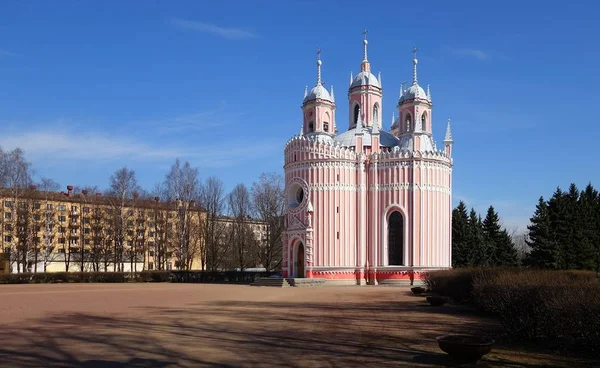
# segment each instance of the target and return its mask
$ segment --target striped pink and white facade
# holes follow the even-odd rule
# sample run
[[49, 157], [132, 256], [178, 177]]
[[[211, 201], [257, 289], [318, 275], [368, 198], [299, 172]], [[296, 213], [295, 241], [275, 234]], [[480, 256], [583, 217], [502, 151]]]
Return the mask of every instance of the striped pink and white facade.
[[[410, 89], [402, 90], [398, 108], [398, 118], [390, 132], [381, 131], [382, 90], [379, 79], [370, 73], [370, 65], [367, 59], [365, 39], [365, 54], [359, 75], [352, 79], [349, 91], [350, 119], [348, 131], [338, 135], [334, 118], [335, 98], [320, 85], [321, 63], [319, 59], [317, 86], [307, 93], [303, 104], [304, 120], [301, 134], [288, 141], [285, 148], [285, 180], [288, 205], [285, 216], [285, 230], [283, 236], [283, 277], [323, 278], [338, 282], [357, 284], [407, 283], [419, 278], [427, 270], [449, 268], [451, 264], [451, 247], [452, 139], [448, 128], [443, 150], [437, 150], [431, 131], [431, 96], [420, 88], [416, 80], [416, 56], [414, 62], [414, 82]], [[395, 212], [395, 220], [389, 219]]]

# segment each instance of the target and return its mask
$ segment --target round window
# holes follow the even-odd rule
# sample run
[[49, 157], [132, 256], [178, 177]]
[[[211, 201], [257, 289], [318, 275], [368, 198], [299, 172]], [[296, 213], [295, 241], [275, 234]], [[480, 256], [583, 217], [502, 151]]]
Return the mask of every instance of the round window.
[[301, 205], [305, 199], [305, 195], [303, 187], [298, 183], [294, 183], [290, 188], [288, 195], [288, 201], [289, 205], [291, 208], [295, 208]]

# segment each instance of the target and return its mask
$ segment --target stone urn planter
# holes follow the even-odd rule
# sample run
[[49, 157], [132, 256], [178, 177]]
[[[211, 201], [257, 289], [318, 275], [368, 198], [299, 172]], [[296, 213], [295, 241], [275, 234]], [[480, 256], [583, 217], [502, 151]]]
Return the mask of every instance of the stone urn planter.
[[430, 304], [432, 306], [441, 306], [448, 302], [449, 300], [449, 298], [444, 296], [432, 295], [434, 296], [427, 296], [426, 299]]
[[419, 295], [425, 292], [426, 290], [425, 288], [418, 286], [416, 287], [412, 287], [411, 290], [415, 295]]
[[460, 363], [474, 363], [490, 352], [495, 341], [494, 340], [482, 337], [469, 335], [444, 335], [436, 338], [436, 339], [441, 350], [447, 353], [451, 358]]

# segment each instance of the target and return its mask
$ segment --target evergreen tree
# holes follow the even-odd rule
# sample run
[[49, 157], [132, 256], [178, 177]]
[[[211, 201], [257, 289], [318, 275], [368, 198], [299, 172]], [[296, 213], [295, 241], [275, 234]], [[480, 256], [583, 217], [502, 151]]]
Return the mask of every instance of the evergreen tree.
[[470, 261], [469, 262], [470, 266], [475, 266], [484, 267], [489, 265], [488, 256], [482, 226], [481, 218], [477, 214], [473, 207], [470, 212], [468, 223], [468, 237], [466, 243], [470, 252]]
[[551, 225], [549, 213], [548, 204], [541, 196], [536, 206], [536, 210], [534, 214], [530, 219], [531, 224], [527, 227], [529, 231], [528, 236], [527, 243], [531, 248], [531, 252], [526, 256], [525, 265], [541, 268], [558, 269], [558, 248], [556, 243], [551, 238]]
[[460, 201], [457, 207], [452, 212], [452, 267], [466, 267], [470, 265], [470, 252], [468, 243], [467, 243], [469, 235], [469, 219], [466, 206], [464, 202]]
[[501, 228], [499, 216], [491, 205], [483, 222], [483, 230], [489, 253], [490, 266], [516, 266], [518, 263], [518, 257], [517, 252], [511, 239], [506, 230]]
[[598, 235], [598, 224], [596, 216], [596, 208], [598, 194], [589, 183], [583, 192], [581, 191], [577, 205], [577, 210], [574, 224], [573, 225], [575, 237], [576, 269], [595, 270], [599, 267], [597, 265], [598, 259], [597, 249]]

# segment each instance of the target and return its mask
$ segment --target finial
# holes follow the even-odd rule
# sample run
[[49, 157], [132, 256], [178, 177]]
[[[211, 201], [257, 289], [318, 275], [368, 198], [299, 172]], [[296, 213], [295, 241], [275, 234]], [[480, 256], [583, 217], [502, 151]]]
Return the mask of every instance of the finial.
[[379, 70], [378, 75], [378, 80], [381, 87], [382, 85], [381, 73]]
[[333, 102], [335, 102], [335, 98], [333, 85], [331, 85], [330, 90], [330, 95]]
[[306, 98], [308, 94], [308, 90], [306, 85], [305, 87], [304, 96], [303, 98]]
[[431, 98], [430, 87], [428, 83], [427, 88], [427, 97], [431, 102]]
[[445, 145], [449, 145], [453, 143], [453, 139], [451, 134], [451, 130], [450, 123], [451, 123], [450, 119], [448, 119], [446, 132], [445, 137], [443, 142]]
[[368, 46], [367, 34], [368, 32], [366, 28], [363, 30], [364, 40], [363, 39], [364, 50], [363, 61], [367, 61], [368, 60], [367, 55], [367, 44]]
[[403, 87], [405, 83], [406, 85], [406, 81], [402, 81], [404, 82], [401, 82], [400, 89], [399, 98], [402, 98], [404, 93], [404, 89]]
[[351, 70], [350, 77], [350, 81], [349, 85], [351, 85], [353, 81], [353, 74]]
[[391, 126], [393, 126], [395, 122], [395, 113], [393, 110], [392, 115], [392, 119]]
[[319, 47], [316, 52], [317, 56], [317, 85], [321, 85], [321, 68], [322, 62], [320, 58], [320, 55], [322, 51]]
[[417, 54], [418, 48], [415, 46], [412, 51], [414, 55], [413, 62], [413, 84], [417, 84], [418, 83], [417, 76], [417, 63], [418, 65]]
[[357, 132], [360, 131], [362, 131], [363, 127], [363, 116], [360, 108], [360, 106], [358, 110], [357, 127], [356, 125]]
[[301, 125], [300, 134], [301, 138], [304, 134], [303, 131], [304, 126], [303, 128], [303, 125]]

